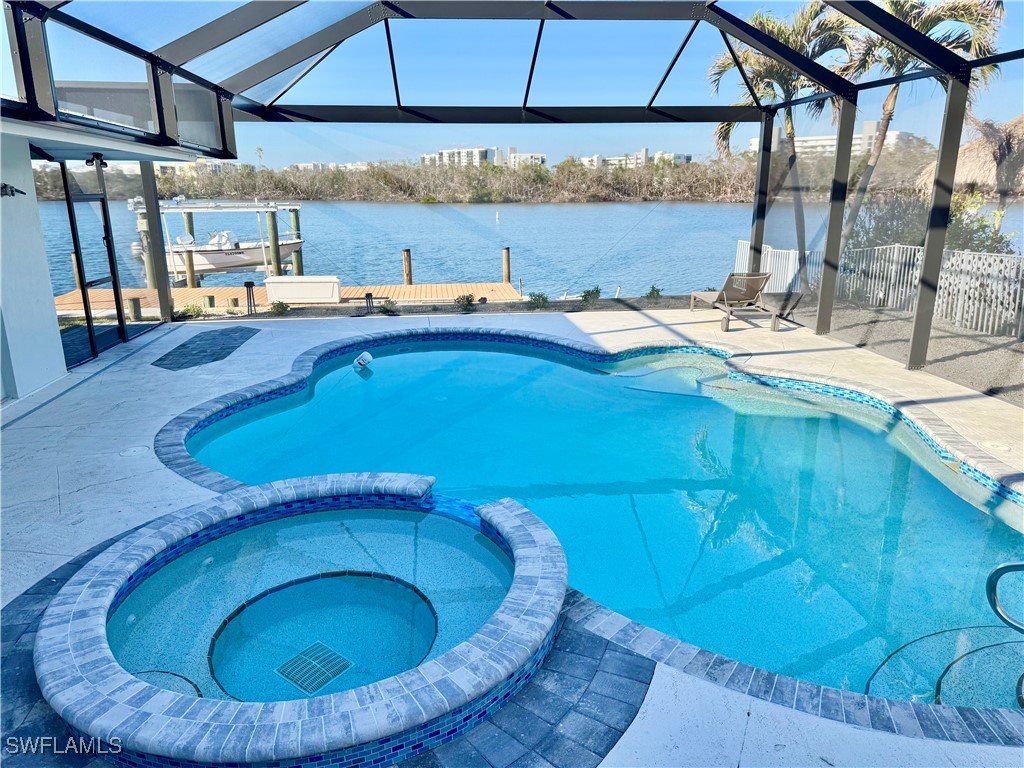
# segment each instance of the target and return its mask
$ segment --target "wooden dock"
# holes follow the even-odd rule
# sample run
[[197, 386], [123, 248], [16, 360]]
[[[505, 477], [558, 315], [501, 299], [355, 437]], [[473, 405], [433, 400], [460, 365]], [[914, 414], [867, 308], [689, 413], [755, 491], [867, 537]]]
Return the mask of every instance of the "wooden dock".
[[523, 300], [517, 290], [510, 283], [446, 283], [441, 284], [387, 285], [363, 286], [342, 286], [340, 292], [341, 302], [363, 301], [366, 293], [372, 293], [376, 301], [390, 298], [400, 304], [439, 304], [452, 303], [458, 296], [471, 294], [477, 299], [484, 297], [489, 301], [507, 302]]
[[[485, 296], [489, 302], [522, 301], [519, 292], [509, 283], [447, 283], [439, 284], [341, 286], [341, 304], [362, 303], [367, 293], [372, 293], [377, 302], [389, 298], [400, 304], [452, 304], [457, 296], [472, 294], [477, 300]], [[206, 298], [212, 296], [214, 309], [240, 308], [244, 311], [246, 304], [246, 289], [242, 287], [210, 287], [196, 288], [171, 288], [173, 304], [177, 310], [191, 304], [207, 307]], [[121, 291], [123, 301], [139, 299], [142, 310], [159, 309], [156, 289], [126, 288]], [[71, 314], [83, 312], [80, 292], [76, 290], [54, 297], [57, 313]], [[89, 289], [89, 301], [93, 312], [111, 312], [115, 309], [111, 289]], [[268, 307], [266, 287], [254, 287], [254, 296], [257, 307]]]

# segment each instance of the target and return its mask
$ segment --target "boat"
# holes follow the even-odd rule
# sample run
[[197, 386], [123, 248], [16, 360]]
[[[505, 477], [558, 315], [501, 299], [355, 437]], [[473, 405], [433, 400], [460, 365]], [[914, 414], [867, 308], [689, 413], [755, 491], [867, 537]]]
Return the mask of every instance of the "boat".
[[[181, 196], [169, 201], [161, 201], [160, 208], [164, 222], [165, 240], [170, 241], [165, 214], [173, 211], [184, 214], [211, 213], [256, 213], [260, 239], [240, 240], [231, 229], [211, 232], [206, 244], [197, 244], [193, 236], [187, 233], [176, 238], [166, 251], [167, 272], [177, 277], [186, 273], [186, 254], [191, 251], [194, 271], [197, 276], [221, 273], [262, 271], [268, 275], [271, 271], [271, 242], [264, 236], [265, 226], [263, 216], [281, 211], [297, 211], [301, 206], [297, 203], [185, 203]], [[282, 269], [290, 267], [293, 255], [300, 250], [304, 242], [300, 235], [293, 233], [290, 237], [278, 238], [278, 245]], [[128, 202], [129, 210], [139, 212], [145, 209], [140, 197]], [[132, 254], [141, 261], [145, 258], [141, 243], [132, 243]]]
[[[192, 251], [195, 273], [204, 275], [214, 273], [258, 271], [266, 271], [269, 265], [269, 245], [267, 241], [239, 241], [231, 230], [213, 233], [206, 245], [195, 245], [187, 236], [176, 238], [177, 242], [168, 249], [167, 258], [168, 272], [182, 274], [185, 270], [186, 251]], [[279, 239], [280, 254], [282, 266], [290, 265], [291, 257], [303, 244], [302, 238]]]

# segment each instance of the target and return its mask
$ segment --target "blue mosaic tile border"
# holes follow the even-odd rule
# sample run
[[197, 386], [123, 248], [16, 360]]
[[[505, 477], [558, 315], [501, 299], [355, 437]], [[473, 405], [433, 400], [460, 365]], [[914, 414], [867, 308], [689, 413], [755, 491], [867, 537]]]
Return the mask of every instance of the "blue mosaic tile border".
[[[32, 658], [42, 695], [70, 728], [109, 744], [121, 740], [124, 765], [386, 765], [444, 744], [501, 706], [530, 679], [545, 657], [558, 626], [568, 575], [563, 551], [549, 528], [514, 500], [507, 499], [474, 508], [463, 501], [431, 495], [433, 478], [393, 473], [364, 473], [304, 478], [242, 488], [153, 521], [109, 546], [71, 578], [50, 602], [39, 624]], [[469, 525], [497, 543], [514, 561], [513, 581], [499, 608], [473, 636], [433, 659], [393, 677], [339, 693], [291, 701], [260, 703], [198, 698], [165, 690], [133, 677], [116, 663], [106, 640], [108, 614], [144, 577], [174, 558], [212, 538], [265, 521], [339, 506], [416, 509], [446, 516]]]
[[[459, 343], [500, 345], [515, 353], [552, 353], [569, 360], [606, 364], [657, 354], [707, 354], [724, 360], [749, 353], [734, 347], [659, 344], [643, 345], [612, 353], [593, 345], [539, 333], [490, 328], [419, 328], [359, 336], [318, 346], [298, 356], [289, 375], [216, 398], [189, 410], [171, 420], [156, 436], [154, 447], [157, 455], [171, 470], [196, 483], [220, 492], [239, 487], [240, 483], [209, 468], [195, 460], [187, 449], [187, 443], [208, 427], [259, 404], [302, 393], [309, 393], [326, 365], [347, 355], [397, 344]], [[959, 461], [962, 473], [1003, 498], [1024, 508], [1024, 492], [1000, 482], [997, 476], [1015, 477], [1014, 470], [984, 455], [935, 417], [930, 420], [928, 429], [891, 402], [848, 386], [841, 386], [750, 370], [751, 366], [730, 360], [730, 377], [738, 380], [819, 393], [861, 403], [879, 409], [908, 426], [944, 461]], [[940, 433], [943, 443], [932, 433]]]
[[[245, 764], [254, 768], [363, 768], [371, 765], [385, 768], [437, 748], [462, 736], [482, 721], [495, 713], [529, 683], [539, 670], [551, 649], [561, 624], [559, 620], [541, 645], [522, 668], [507, 677], [490, 691], [467, 704], [454, 708], [447, 714], [397, 734], [344, 750], [292, 759]], [[104, 751], [109, 762], [129, 768], [224, 768], [224, 764], [165, 758], [161, 756], [125, 750], [114, 754], [107, 745]], [[88, 735], [77, 732], [72, 728], [72, 732], [87, 739]], [[223, 735], [229, 739], [230, 728]], [[233, 768], [244, 764], [230, 763]]]

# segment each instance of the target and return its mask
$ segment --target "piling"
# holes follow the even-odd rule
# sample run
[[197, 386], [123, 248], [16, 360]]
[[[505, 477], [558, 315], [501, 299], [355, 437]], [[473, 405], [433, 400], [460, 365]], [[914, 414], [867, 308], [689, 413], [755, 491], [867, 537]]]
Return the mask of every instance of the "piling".
[[[300, 276], [304, 274], [304, 267], [302, 250], [301, 245], [294, 251], [292, 258], [293, 274]], [[294, 239], [301, 239], [299, 209], [291, 209], [290, 215]]]
[[411, 249], [403, 249], [403, 261], [404, 283], [406, 285], [413, 285], [413, 279], [411, 253]]
[[503, 266], [503, 282], [511, 285], [510, 247], [505, 247], [502, 252]]
[[142, 321], [143, 317], [142, 312], [142, 300], [138, 297], [132, 297], [128, 299], [128, 310], [129, 319], [136, 322]]
[[137, 230], [139, 235], [143, 256], [145, 271], [147, 288], [152, 289], [157, 288], [155, 273], [155, 268], [152, 245], [150, 240], [147, 214], [144, 207], [136, 211], [137, 217]]
[[[186, 281], [187, 287], [192, 288], [200, 287], [195, 274], [194, 257], [194, 252], [190, 249], [185, 251], [184, 255], [185, 261]], [[194, 244], [195, 236], [194, 221], [192, 212], [184, 212], [183, 216], [186, 232], [191, 236]]]
[[76, 253], [73, 250], [70, 255], [73, 268], [76, 289], [81, 291], [83, 287], [83, 279], [78, 258]]
[[279, 240], [277, 216], [275, 211], [268, 211], [266, 215], [267, 217], [267, 233], [272, 275], [279, 276], [283, 274]]

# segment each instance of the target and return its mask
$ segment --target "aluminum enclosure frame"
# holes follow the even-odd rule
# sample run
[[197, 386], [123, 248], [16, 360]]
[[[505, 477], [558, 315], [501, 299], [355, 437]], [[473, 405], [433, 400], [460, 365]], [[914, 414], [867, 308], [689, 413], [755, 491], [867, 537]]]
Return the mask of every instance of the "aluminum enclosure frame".
[[[725, 2], [698, 0], [377, 0], [342, 19], [310, 33], [302, 39], [215, 83], [198, 76], [186, 67], [189, 62], [306, 4], [307, 0], [252, 0], [151, 52], [72, 16], [66, 7], [75, 0], [7, 0], [4, 11], [12, 44], [19, 100], [2, 99], [2, 115], [24, 120], [85, 125], [147, 145], [182, 146], [216, 158], [235, 159], [234, 120], [277, 122], [537, 124], [657, 123], [672, 122], [761, 122], [751, 235], [751, 258], [759, 267], [767, 203], [773, 121], [778, 110], [823, 99], [837, 99], [841, 104], [837, 148], [826, 235], [824, 270], [815, 331], [829, 333], [836, 286], [855, 108], [860, 91], [925, 78], [942, 81], [947, 95], [932, 191], [932, 200], [907, 367], [917, 368], [925, 364], [966, 105], [967, 91], [974, 69], [1024, 58], [1024, 49], [976, 60], [967, 60], [889, 14], [872, 0], [826, 0], [826, 4], [932, 67], [903, 76], [854, 83], [781, 43], [728, 11]], [[403, 105], [391, 34], [388, 45], [396, 105], [279, 105], [286, 92], [349, 38], [377, 24], [406, 19], [536, 20], [539, 28], [522, 105], [491, 107]], [[694, 22], [646, 105], [594, 106], [530, 105], [529, 96], [545, 21], [690, 21]], [[50, 19], [148, 63], [150, 97], [156, 134], [60, 112], [44, 28]], [[698, 24], [704, 22], [718, 29], [732, 52], [730, 37], [792, 68], [820, 91], [784, 103], [750, 105], [660, 106], [654, 103]], [[172, 82], [176, 75], [216, 94], [220, 147], [211, 148], [183, 142], [178, 132]], [[243, 92], [305, 62], [310, 62], [264, 104], [245, 97]]]

